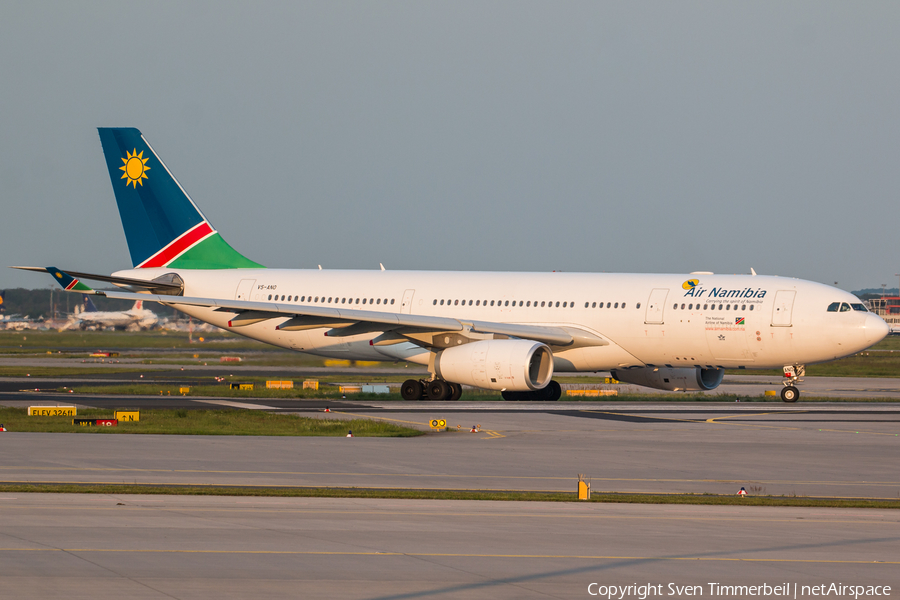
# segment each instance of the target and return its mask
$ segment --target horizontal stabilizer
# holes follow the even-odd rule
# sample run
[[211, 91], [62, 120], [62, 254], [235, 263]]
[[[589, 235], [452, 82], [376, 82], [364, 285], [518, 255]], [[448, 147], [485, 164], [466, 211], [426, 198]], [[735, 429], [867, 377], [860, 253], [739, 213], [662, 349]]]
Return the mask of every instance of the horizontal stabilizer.
[[[183, 290], [183, 283], [172, 281], [143, 280], [137, 279], [85, 273], [67, 270], [63, 272], [77, 279], [85, 279], [110, 283], [117, 285], [146, 289], [154, 293], [163, 294], [180, 294]], [[15, 266], [9, 268], [39, 272], [47, 272], [47, 268], [43, 267]], [[158, 280], [167, 277], [164, 275]]]

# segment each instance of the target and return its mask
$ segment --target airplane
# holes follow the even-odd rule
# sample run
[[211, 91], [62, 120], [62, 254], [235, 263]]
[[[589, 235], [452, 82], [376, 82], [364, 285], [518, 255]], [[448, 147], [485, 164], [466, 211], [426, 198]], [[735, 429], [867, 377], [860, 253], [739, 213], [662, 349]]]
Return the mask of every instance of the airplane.
[[[211, 224], [137, 128], [99, 128], [99, 134], [133, 266], [108, 276], [42, 267], [14, 267], [51, 273], [66, 290], [115, 298], [156, 301], [208, 323], [272, 345], [331, 358], [407, 361], [427, 366], [430, 377], [404, 381], [400, 395], [406, 400], [459, 400], [463, 385], [498, 391], [505, 400], [559, 400], [562, 388], [553, 378], [555, 373], [608, 371], [621, 382], [665, 390], [709, 391], [722, 384], [725, 369], [781, 369], [784, 374], [781, 398], [795, 403], [806, 365], [846, 357], [874, 345], [888, 334], [888, 325], [851, 293], [819, 283], [791, 278], [757, 275], [721, 275], [703, 271], [684, 274], [633, 274], [393, 271], [389, 270], [294, 270], [267, 268], [234, 250]], [[112, 283], [124, 291], [94, 291], [80, 279]]]
[[90, 327], [139, 330], [155, 326], [159, 321], [158, 317], [153, 311], [143, 308], [143, 300], [137, 300], [131, 309], [124, 311], [99, 311], [91, 300], [88, 294], [83, 295], [84, 309], [76, 312], [69, 316], [69, 327], [77, 326], [83, 329]]

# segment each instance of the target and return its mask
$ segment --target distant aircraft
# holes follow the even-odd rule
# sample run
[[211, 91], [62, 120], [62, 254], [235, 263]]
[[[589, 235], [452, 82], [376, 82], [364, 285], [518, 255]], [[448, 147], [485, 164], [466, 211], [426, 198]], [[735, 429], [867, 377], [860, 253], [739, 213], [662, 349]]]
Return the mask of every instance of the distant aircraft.
[[158, 317], [154, 312], [143, 308], [143, 302], [139, 299], [129, 311], [98, 311], [88, 295], [83, 295], [84, 309], [76, 312], [69, 316], [69, 324], [67, 328], [79, 327], [85, 329], [92, 327], [136, 330], [149, 328], [155, 326], [159, 321]]
[[[236, 252], [212, 226], [136, 128], [100, 128], [100, 137], [134, 268], [107, 276], [33, 267], [21, 268], [50, 272], [64, 289], [124, 299], [151, 299], [212, 324], [273, 345], [328, 357], [363, 360], [405, 360], [428, 366], [430, 378], [406, 381], [400, 389], [403, 399], [459, 399], [462, 384], [500, 391], [507, 400], [557, 400], [562, 392], [553, 373], [608, 371], [619, 381], [666, 390], [713, 390], [722, 382], [725, 369], [784, 369], [783, 401], [796, 402], [805, 365], [849, 356], [882, 340], [889, 326], [853, 295], [828, 285], [796, 279], [757, 275], [673, 274], [630, 274], [296, 270], [268, 269]], [[105, 281], [131, 291], [95, 292], [78, 279]], [[397, 227], [430, 227], [440, 233], [441, 223], [418, 223], [412, 214], [409, 223]], [[258, 215], [263, 199], [254, 199], [246, 216]], [[526, 235], [545, 235], [538, 223]], [[565, 253], [564, 240], [556, 248]]]

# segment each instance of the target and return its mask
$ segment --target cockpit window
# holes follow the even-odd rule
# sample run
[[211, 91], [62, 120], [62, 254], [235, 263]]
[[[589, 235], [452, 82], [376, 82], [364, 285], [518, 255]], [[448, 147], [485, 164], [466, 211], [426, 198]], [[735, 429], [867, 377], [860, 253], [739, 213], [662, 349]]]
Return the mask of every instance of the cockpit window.
[[851, 305], [852, 309], [856, 311], [867, 312], [869, 312], [868, 311], [864, 304], [858, 303], [859, 304], [855, 303]]
[[851, 310], [850, 306], [849, 304], [845, 302], [846, 303], [842, 303], [840, 308], [840, 312], [846, 312]]
[[833, 302], [828, 306], [827, 311], [828, 312], [837, 312], [839, 308], [840, 304], [839, 302]]

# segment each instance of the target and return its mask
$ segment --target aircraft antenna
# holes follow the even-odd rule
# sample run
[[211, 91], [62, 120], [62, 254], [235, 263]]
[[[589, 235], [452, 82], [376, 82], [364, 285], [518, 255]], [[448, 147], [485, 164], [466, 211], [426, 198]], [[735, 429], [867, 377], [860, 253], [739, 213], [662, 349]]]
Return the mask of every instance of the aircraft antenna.
[[381, 271], [385, 271], [386, 270], [383, 264], [384, 263], [379, 263]]
[[753, 268], [751, 266], [751, 274], [752, 276], [756, 276], [757, 274]]

